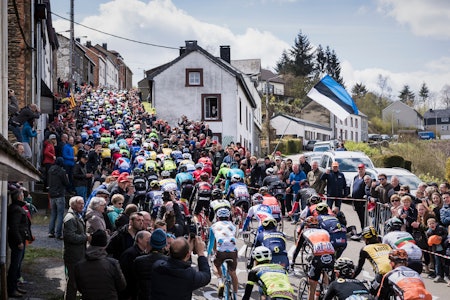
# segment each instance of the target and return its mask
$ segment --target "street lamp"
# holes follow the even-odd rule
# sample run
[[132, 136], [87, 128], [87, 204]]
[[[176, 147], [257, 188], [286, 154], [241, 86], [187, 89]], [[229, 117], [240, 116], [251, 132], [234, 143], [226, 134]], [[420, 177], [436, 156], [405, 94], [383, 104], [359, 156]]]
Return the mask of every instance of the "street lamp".
[[280, 73], [279, 75], [266, 79], [266, 95], [265, 99], [266, 105], [266, 114], [267, 142], [267, 155], [270, 155], [270, 127], [269, 108], [269, 84], [270, 80], [272, 80], [282, 76]]

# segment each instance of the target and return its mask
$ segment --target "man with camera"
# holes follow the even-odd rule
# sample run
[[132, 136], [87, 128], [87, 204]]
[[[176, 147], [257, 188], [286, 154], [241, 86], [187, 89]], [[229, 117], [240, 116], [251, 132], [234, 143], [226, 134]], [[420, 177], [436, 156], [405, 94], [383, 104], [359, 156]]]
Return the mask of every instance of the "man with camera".
[[[198, 288], [208, 285], [211, 279], [211, 274], [209, 265], [204, 253], [205, 251], [205, 244], [200, 237], [191, 238], [189, 241], [183, 237], [178, 237], [170, 244], [170, 254], [168, 260], [159, 260], [154, 263], [151, 276], [152, 280], [151, 299], [155, 300], [164, 299], [192, 299], [192, 292]], [[192, 267], [190, 261], [192, 251], [198, 255], [197, 263], [198, 269]]]

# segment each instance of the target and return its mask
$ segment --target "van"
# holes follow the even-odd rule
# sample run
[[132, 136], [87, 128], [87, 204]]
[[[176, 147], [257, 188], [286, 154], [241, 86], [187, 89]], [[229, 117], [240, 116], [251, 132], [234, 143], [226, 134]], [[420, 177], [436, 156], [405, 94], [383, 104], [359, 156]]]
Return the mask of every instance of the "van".
[[423, 132], [418, 132], [419, 138], [423, 140], [428, 140], [435, 139], [435, 133], [431, 131], [421, 131]]

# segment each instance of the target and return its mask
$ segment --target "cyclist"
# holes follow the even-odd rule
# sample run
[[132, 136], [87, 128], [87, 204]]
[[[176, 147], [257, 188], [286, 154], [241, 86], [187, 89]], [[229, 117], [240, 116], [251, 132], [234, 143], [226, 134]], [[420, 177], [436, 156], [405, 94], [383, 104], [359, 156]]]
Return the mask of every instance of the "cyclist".
[[394, 249], [389, 252], [388, 256], [392, 270], [385, 274], [382, 280], [380, 289], [377, 294], [378, 299], [389, 299], [393, 296], [396, 299], [410, 300], [408, 299], [418, 299], [431, 300], [432, 296], [426, 289], [420, 274], [406, 266], [408, 262], [408, 255], [404, 249]]
[[393, 249], [387, 244], [380, 243], [377, 231], [373, 226], [366, 226], [362, 232], [362, 236], [366, 244], [361, 250], [360, 252], [358, 264], [355, 270], [355, 278], [358, 276], [362, 269], [366, 259], [368, 259], [372, 266], [375, 274], [375, 278], [371, 284], [370, 293], [375, 294], [378, 289], [382, 279], [383, 275], [384, 275], [391, 270], [391, 267], [389, 259], [389, 252]]
[[154, 180], [150, 182], [150, 190], [146, 195], [146, 200], [144, 210], [149, 211], [151, 215], [153, 221], [155, 221], [160, 207], [161, 206], [163, 205], [162, 195], [162, 191], [160, 185], [160, 183], [156, 180]]
[[214, 219], [214, 217], [219, 209], [223, 208], [227, 208], [231, 213], [231, 205], [229, 201], [225, 199], [222, 198], [223, 196], [222, 190], [218, 188], [214, 188], [212, 192], [212, 200], [210, 204], [211, 209], [209, 211], [209, 220], [211, 223]]
[[[328, 269], [332, 270], [334, 265], [334, 257], [335, 251], [331, 242], [329, 232], [323, 229], [320, 229], [317, 217], [311, 216], [305, 220], [305, 227], [299, 240], [300, 246], [307, 242], [312, 250], [312, 254], [309, 271], [307, 275], [309, 284], [308, 299], [314, 300], [315, 293], [318, 281], [324, 269]], [[329, 278], [323, 278], [323, 280], [329, 280]], [[295, 257], [293, 261], [295, 263]]]
[[324, 300], [330, 300], [334, 299], [341, 300], [351, 299], [356, 300], [360, 300], [371, 299], [371, 296], [369, 292], [362, 281], [356, 279], [352, 279], [354, 274], [354, 269], [355, 267], [353, 262], [350, 258], [341, 257], [336, 260], [334, 265], [334, 269], [335, 275], [337, 279], [331, 283], [328, 287]]
[[263, 195], [263, 204], [269, 206], [271, 209], [273, 218], [278, 222], [281, 222], [281, 209], [279, 201], [273, 196], [269, 193], [269, 189], [265, 186], [264, 186], [259, 189], [259, 194]]
[[192, 192], [193, 188], [194, 179], [191, 173], [188, 172], [187, 167], [188, 166], [183, 165], [178, 168], [179, 173], [175, 176], [175, 180], [177, 184], [178, 189], [180, 192], [180, 200], [184, 201], [188, 200]]
[[422, 273], [423, 266], [422, 263], [422, 250], [417, 246], [413, 237], [411, 234], [405, 231], [401, 231], [401, 227], [405, 224], [399, 219], [395, 217], [386, 221], [384, 228], [385, 234], [383, 237], [383, 243], [390, 245], [392, 249], [403, 249], [407, 252], [408, 256], [408, 267], [414, 270], [420, 274]]
[[233, 206], [238, 207], [242, 207], [243, 212], [247, 213], [249, 209], [250, 203], [250, 195], [246, 184], [242, 182], [242, 178], [239, 174], [234, 174], [231, 178], [231, 185], [226, 196], [227, 201], [228, 199], [229, 201], [231, 197], [235, 201], [232, 201]]
[[256, 264], [248, 274], [248, 280], [246, 284], [243, 300], [249, 300], [254, 286], [255, 284], [259, 285], [261, 290], [260, 292], [262, 296], [267, 296], [274, 300], [290, 299], [291, 300], [295, 299], [293, 287], [291, 285], [285, 269], [280, 265], [275, 263], [271, 263], [272, 257], [272, 252], [267, 247], [259, 246], [253, 250], [252, 257], [256, 263]]
[[331, 242], [335, 250], [336, 258], [340, 257], [347, 246], [346, 227], [339, 222], [338, 218], [333, 215], [329, 214], [329, 208], [327, 204], [322, 202], [316, 206], [316, 210], [318, 213], [318, 217], [319, 227], [323, 229], [327, 230], [330, 235]]
[[205, 216], [209, 215], [209, 210], [211, 199], [212, 190], [212, 186], [209, 182], [209, 177], [208, 173], [204, 172], [200, 176], [200, 181], [195, 185], [189, 200], [189, 210], [192, 211], [192, 206], [194, 201], [196, 203], [194, 211], [194, 217], [197, 217], [204, 207], [205, 212]]
[[175, 191], [177, 191], [177, 185], [175, 179], [171, 178], [170, 176], [170, 172], [166, 170], [165, 170], [161, 172], [161, 176], [162, 178], [159, 183], [160, 183], [161, 189], [163, 192], [166, 191], [170, 192]]
[[233, 183], [232, 180], [233, 175], [238, 175], [240, 179], [244, 178], [245, 176], [244, 172], [240, 169], [239, 170], [239, 166], [237, 162], [233, 162], [230, 164], [230, 168], [226, 174], [225, 189], [225, 193], [228, 193], [230, 186]]
[[230, 169], [227, 163], [222, 163], [220, 166], [220, 168], [212, 184], [215, 185], [222, 179], [222, 180], [226, 180], [226, 178], [227, 174]]
[[210, 229], [207, 253], [209, 257], [214, 247], [216, 254], [213, 262], [215, 266], [219, 280], [218, 291], [219, 298], [223, 298], [224, 286], [222, 279], [222, 275], [221, 264], [227, 259], [232, 259], [232, 263], [228, 265], [228, 271], [232, 280], [234, 298], [235, 300], [238, 288], [238, 278], [236, 272], [238, 255], [237, 251], [235, 235], [236, 235], [236, 227], [230, 220], [230, 210], [226, 208], [221, 208], [216, 212], [217, 220], [210, 228]]
[[263, 200], [263, 196], [261, 194], [257, 193], [252, 196], [252, 199], [254, 204], [249, 210], [243, 226], [242, 231], [247, 231], [251, 220], [255, 216], [258, 221], [258, 232], [261, 232], [263, 228], [262, 226], [262, 222], [267, 218], [272, 218], [272, 212], [270, 207], [266, 205], [262, 204]]
[[290, 217], [294, 216], [294, 218], [293, 223], [294, 223], [298, 222], [299, 216], [294, 214], [301, 210], [305, 211], [309, 202], [309, 199], [311, 199], [311, 197], [316, 197], [320, 198], [316, 191], [312, 188], [310, 188], [308, 183], [307, 180], [301, 180], [300, 183], [301, 188], [297, 194], [294, 200], [294, 204], [292, 209], [291, 210], [288, 214]]
[[270, 167], [266, 169], [265, 174], [266, 172], [266, 176], [263, 180], [262, 185], [270, 188], [272, 185], [272, 184], [276, 183], [280, 181], [280, 178], [276, 174], [274, 175], [275, 172], [273, 168], [271, 167]]
[[[284, 233], [277, 231], [277, 221], [272, 217], [267, 217], [262, 223], [263, 231], [258, 234], [255, 239], [255, 243], [254, 248], [262, 245], [270, 249], [272, 253], [272, 263], [277, 263], [281, 265], [286, 269], [289, 267], [289, 263], [288, 254], [286, 248], [286, 237]], [[253, 262], [250, 258], [250, 265], [246, 267], [250, 268], [253, 266]]]

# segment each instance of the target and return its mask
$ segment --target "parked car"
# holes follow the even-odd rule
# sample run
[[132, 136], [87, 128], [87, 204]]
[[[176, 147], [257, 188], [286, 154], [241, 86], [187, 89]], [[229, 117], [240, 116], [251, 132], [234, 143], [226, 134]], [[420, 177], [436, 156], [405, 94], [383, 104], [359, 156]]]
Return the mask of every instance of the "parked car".
[[372, 142], [381, 141], [381, 135], [379, 134], [368, 134], [368, 138], [369, 142], [372, 141]]
[[391, 139], [391, 137], [390, 136], [386, 134], [383, 134], [380, 136], [382, 141], [390, 141]]
[[366, 169], [366, 173], [368, 173], [373, 179], [377, 179], [377, 176], [382, 173], [386, 174], [388, 182], [392, 181], [391, 180], [392, 176], [396, 175], [399, 179], [400, 185], [408, 185], [410, 188], [411, 194], [415, 195], [419, 184], [422, 182], [416, 175], [406, 169], [398, 167], [394, 167], [392, 168], [382, 168]]
[[323, 152], [329, 150], [335, 150], [337, 147], [339, 142], [336, 140], [332, 140], [328, 141], [319, 141], [314, 144], [313, 152]]
[[327, 169], [331, 169], [331, 165], [336, 160], [339, 164], [339, 170], [344, 174], [346, 181], [347, 186], [346, 195], [350, 195], [350, 187], [353, 181], [354, 176], [357, 175], [358, 167], [359, 164], [364, 164], [368, 168], [374, 169], [374, 164], [368, 156], [362, 152], [352, 151], [325, 151], [322, 155], [322, 157], [319, 163], [319, 166], [322, 171], [326, 171]]
[[318, 140], [309, 140], [306, 144], [304, 148], [307, 151], [312, 151], [314, 148], [314, 146], [317, 141]]

